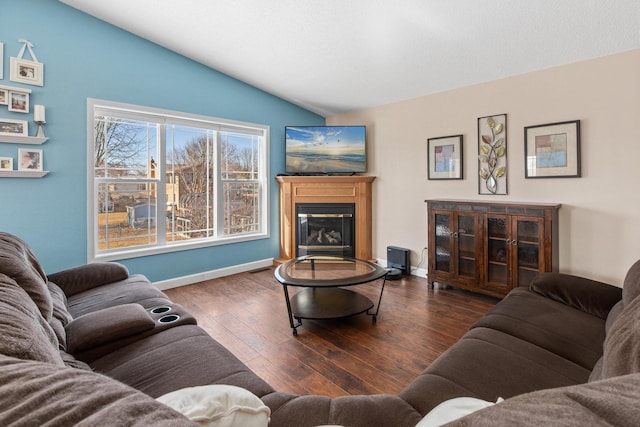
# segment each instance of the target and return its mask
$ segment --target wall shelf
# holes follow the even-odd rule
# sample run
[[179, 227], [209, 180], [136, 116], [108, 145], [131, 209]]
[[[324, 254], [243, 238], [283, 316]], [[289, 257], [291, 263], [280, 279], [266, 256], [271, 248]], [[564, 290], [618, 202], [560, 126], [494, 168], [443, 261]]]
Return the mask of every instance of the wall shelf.
[[50, 172], [48, 171], [27, 171], [5, 170], [0, 170], [0, 178], [42, 178]]
[[44, 137], [29, 136], [15, 135], [0, 135], [0, 143], [28, 144], [33, 145], [38, 145], [42, 144], [50, 138]]
[[0, 89], [11, 91], [13, 92], [24, 93], [30, 94], [32, 91], [31, 89], [19, 87], [9, 86], [0, 85]]

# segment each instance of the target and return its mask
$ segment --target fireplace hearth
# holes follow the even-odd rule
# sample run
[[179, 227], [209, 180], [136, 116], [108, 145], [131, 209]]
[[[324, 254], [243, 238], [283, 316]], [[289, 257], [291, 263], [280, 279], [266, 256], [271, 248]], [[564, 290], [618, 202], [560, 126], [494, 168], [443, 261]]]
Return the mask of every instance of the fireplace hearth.
[[355, 205], [350, 203], [325, 203], [319, 204], [301, 203], [296, 205], [297, 230], [296, 235], [296, 256], [313, 255], [329, 255], [353, 257], [355, 253]]

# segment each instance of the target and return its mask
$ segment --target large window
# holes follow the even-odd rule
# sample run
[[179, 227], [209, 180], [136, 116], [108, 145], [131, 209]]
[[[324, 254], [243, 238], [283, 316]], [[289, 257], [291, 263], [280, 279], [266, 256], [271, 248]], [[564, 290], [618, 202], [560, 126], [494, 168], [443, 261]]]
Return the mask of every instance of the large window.
[[267, 198], [267, 161], [269, 130], [267, 126], [227, 121], [213, 118], [95, 100], [88, 101], [89, 154], [89, 259], [115, 259], [259, 238], [268, 237]]

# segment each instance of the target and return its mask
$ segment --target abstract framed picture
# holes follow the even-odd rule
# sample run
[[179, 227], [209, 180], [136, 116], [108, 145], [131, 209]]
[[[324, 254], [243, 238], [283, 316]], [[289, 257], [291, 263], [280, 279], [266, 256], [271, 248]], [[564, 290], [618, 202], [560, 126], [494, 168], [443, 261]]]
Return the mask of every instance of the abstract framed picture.
[[507, 114], [498, 114], [500, 115], [487, 116], [478, 118], [478, 192], [482, 195], [507, 195]]
[[560, 122], [524, 127], [525, 153], [525, 178], [565, 178], [581, 176], [580, 143], [580, 120]]
[[41, 149], [18, 149], [18, 171], [43, 171], [43, 153]]
[[450, 180], [463, 179], [463, 156], [462, 152], [463, 146], [463, 135], [453, 135], [428, 139], [428, 179], [433, 180]]

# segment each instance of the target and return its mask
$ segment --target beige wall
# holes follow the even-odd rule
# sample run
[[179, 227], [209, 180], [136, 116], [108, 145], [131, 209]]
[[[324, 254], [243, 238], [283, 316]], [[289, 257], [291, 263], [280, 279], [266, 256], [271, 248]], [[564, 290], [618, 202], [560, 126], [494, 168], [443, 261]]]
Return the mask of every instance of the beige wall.
[[[627, 268], [640, 257], [640, 49], [622, 53], [378, 107], [327, 118], [327, 124], [366, 124], [368, 134], [368, 174], [377, 176], [374, 186], [374, 215], [373, 256], [379, 259], [386, 259], [386, 246], [393, 245], [410, 248], [413, 267], [418, 264], [422, 250], [427, 243], [425, 198], [459, 198], [479, 200], [552, 202], [563, 204], [560, 213], [560, 271], [589, 277], [621, 286]], [[524, 179], [524, 126], [581, 119], [582, 178]], [[508, 196], [478, 196], [477, 167], [477, 117], [507, 113]], [[455, 181], [427, 181], [427, 138], [464, 134], [464, 179]], [[419, 267], [426, 269], [426, 261]]]

